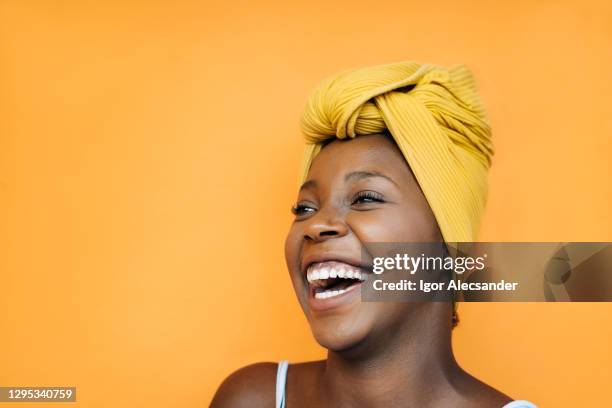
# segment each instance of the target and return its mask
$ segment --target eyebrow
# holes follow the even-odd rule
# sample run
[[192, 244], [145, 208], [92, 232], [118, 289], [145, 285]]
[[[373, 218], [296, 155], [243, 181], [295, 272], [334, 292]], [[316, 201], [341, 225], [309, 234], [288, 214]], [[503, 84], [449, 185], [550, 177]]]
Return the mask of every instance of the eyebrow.
[[308, 180], [302, 184], [299, 190], [300, 192], [305, 189], [315, 189], [317, 185], [317, 184], [316, 180]]
[[[344, 180], [346, 182], [354, 180], [356, 181], [361, 180], [368, 178], [377, 177], [383, 178], [387, 180], [395, 185], [399, 187], [395, 181], [388, 176], [382, 173], [375, 171], [353, 171], [345, 175]], [[312, 189], [316, 188], [318, 183], [314, 179], [304, 182], [301, 187], [299, 191], [312, 188]]]
[[385, 179], [397, 186], [396, 182], [388, 176], [382, 173], [375, 171], [354, 171], [346, 174], [344, 178], [345, 182], [352, 180], [360, 180], [373, 177], [380, 177]]

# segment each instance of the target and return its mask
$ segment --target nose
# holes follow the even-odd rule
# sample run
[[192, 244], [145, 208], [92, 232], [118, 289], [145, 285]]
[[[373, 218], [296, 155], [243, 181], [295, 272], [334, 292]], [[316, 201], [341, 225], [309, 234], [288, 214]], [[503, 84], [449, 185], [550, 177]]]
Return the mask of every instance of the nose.
[[334, 211], [323, 211], [319, 210], [316, 214], [309, 219], [304, 232], [304, 237], [306, 240], [317, 241], [323, 241], [331, 238], [335, 238], [344, 236], [348, 233], [349, 229], [344, 220]]

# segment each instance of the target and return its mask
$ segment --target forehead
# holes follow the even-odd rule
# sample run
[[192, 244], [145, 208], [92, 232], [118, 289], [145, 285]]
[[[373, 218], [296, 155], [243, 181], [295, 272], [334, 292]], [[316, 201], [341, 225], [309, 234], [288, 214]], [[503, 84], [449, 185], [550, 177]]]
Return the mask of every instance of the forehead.
[[385, 174], [392, 178], [398, 183], [411, 181], [412, 175], [409, 167], [404, 157], [395, 143], [390, 137], [382, 135], [368, 135], [366, 136], [359, 136], [353, 139], [335, 140], [326, 145], [314, 159], [309, 172], [308, 179], [322, 181], [340, 177], [350, 172], [360, 170], [377, 171]]

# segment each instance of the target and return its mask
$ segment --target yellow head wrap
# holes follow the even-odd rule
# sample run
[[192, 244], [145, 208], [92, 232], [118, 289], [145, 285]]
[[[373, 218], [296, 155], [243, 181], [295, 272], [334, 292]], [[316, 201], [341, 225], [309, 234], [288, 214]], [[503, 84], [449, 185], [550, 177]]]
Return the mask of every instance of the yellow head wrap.
[[487, 187], [487, 174], [493, 152], [490, 127], [476, 90], [471, 72], [463, 66], [447, 69], [433, 65], [410, 62], [402, 62], [348, 71], [324, 80], [310, 97], [302, 117], [301, 127], [307, 143], [302, 168], [302, 181], [304, 181], [314, 158], [326, 140], [336, 137], [340, 139], [389, 131], [409, 164], [434, 214], [446, 242], [469, 242], [475, 239], [486, 201]]

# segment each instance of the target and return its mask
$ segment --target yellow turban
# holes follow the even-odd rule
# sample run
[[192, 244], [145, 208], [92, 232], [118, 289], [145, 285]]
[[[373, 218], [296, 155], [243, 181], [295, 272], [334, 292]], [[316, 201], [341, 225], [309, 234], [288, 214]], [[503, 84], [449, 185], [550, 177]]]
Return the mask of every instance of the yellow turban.
[[487, 196], [487, 174], [493, 152], [490, 126], [477, 93], [471, 72], [463, 66], [447, 69], [433, 65], [410, 62], [401, 62], [347, 71], [323, 81], [310, 97], [302, 117], [301, 128], [306, 140], [306, 146], [302, 169], [302, 181], [305, 180], [312, 162], [326, 140], [336, 137], [340, 139], [389, 131], [409, 164], [434, 214], [446, 243], [475, 241]]

